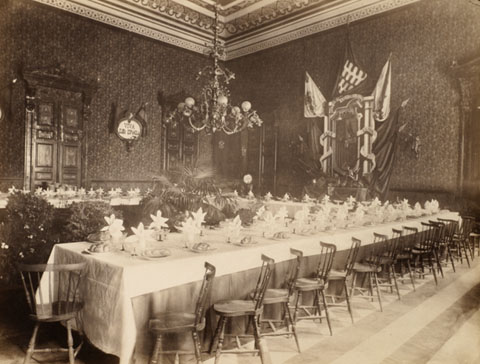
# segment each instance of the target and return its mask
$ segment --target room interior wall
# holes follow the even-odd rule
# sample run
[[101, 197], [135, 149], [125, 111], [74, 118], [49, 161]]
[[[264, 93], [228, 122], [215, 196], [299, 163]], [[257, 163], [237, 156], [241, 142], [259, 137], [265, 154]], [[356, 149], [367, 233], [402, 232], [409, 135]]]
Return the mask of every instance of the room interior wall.
[[[392, 198], [396, 190], [403, 194], [407, 191], [426, 191], [455, 194], [458, 188], [460, 115], [458, 106], [459, 90], [449, 68], [454, 60], [463, 60], [480, 54], [480, 7], [465, 1], [435, 0], [424, 0], [417, 3], [350, 24], [350, 37], [353, 50], [357, 60], [366, 70], [371, 91], [390, 53], [392, 62], [392, 110], [396, 109], [403, 100], [410, 99], [401, 116], [403, 122], [408, 122], [405, 131], [421, 139], [420, 153], [417, 159], [410, 143], [400, 142], [391, 182]], [[227, 62], [227, 66], [238, 75], [231, 92], [247, 95], [268, 123], [278, 122], [278, 193], [291, 192], [300, 193], [302, 187], [299, 173], [293, 172], [296, 161], [294, 150], [299, 135], [305, 137], [309, 120], [303, 117], [303, 99], [305, 70], [309, 73], [326, 98], [330, 100], [339, 67], [343, 59], [347, 30], [344, 26], [247, 56]], [[257, 142], [248, 158], [255, 159], [258, 154]], [[257, 163], [251, 163], [252, 173], [256, 173]], [[251, 139], [256, 140], [258, 132], [250, 132]], [[408, 135], [403, 134], [402, 141]]]
[[[0, 0], [0, 85], [12, 80], [18, 67], [38, 68], [62, 63], [68, 72], [86, 79], [98, 80], [99, 89], [92, 101], [90, 122], [86, 128], [89, 143], [87, 181], [114, 186], [129, 181], [149, 181], [152, 176], [161, 172], [163, 129], [160, 124], [161, 109], [157, 101], [158, 90], [170, 94], [183, 90], [194, 95], [199, 86], [193, 81], [197, 71], [209, 62], [205, 57], [43, 5], [24, 0]], [[459, 132], [458, 87], [450, 73], [451, 61], [467, 59], [480, 53], [480, 8], [466, 1], [424, 0], [388, 13], [351, 23], [350, 28], [352, 46], [357, 59], [369, 74], [368, 82], [373, 86], [388, 55], [392, 54], [392, 107], [396, 108], [405, 98], [410, 100], [402, 115], [403, 121], [408, 122], [407, 130], [421, 139], [420, 154], [418, 160], [407, 143], [400, 144], [391, 183], [392, 191], [437, 191], [455, 194], [458, 185], [459, 155]], [[329, 100], [345, 48], [346, 27], [340, 27], [264, 51], [227, 62], [227, 66], [238, 75], [231, 85], [233, 100], [238, 103], [248, 98], [267, 123], [267, 139], [272, 140], [273, 125], [277, 125], [278, 149], [277, 193], [300, 192], [305, 182], [295, 168], [299, 135], [305, 137], [309, 121], [303, 117], [304, 74], [307, 70]], [[13, 183], [20, 185], [23, 177], [24, 119], [22, 87], [18, 84], [13, 87], [12, 105], [13, 119], [4, 121], [0, 141], [0, 191]], [[142, 139], [127, 154], [125, 144], [107, 130], [111, 102], [116, 102], [120, 108], [136, 109], [142, 102], [148, 102], [148, 135]], [[222, 154], [221, 164], [229, 167], [227, 173], [238, 179], [244, 171], [256, 175], [259, 129], [248, 130], [248, 171], [232, 168], [241, 163], [239, 136], [234, 136], [224, 144], [230, 147], [228, 159]], [[210, 137], [201, 137], [200, 155], [204, 162], [217, 164]], [[266, 168], [271, 178], [273, 153], [270, 147], [267, 152]]]
[[[150, 186], [151, 177], [162, 172], [163, 129], [161, 125], [161, 109], [156, 96], [160, 90], [167, 96], [183, 90], [188, 94], [196, 94], [199, 86], [194, 82], [197, 71], [209, 63], [208, 57], [164, 44], [160, 42], [53, 8], [26, 0], [0, 0], [0, 85], [4, 85], [16, 76], [20, 67], [35, 69], [62, 64], [67, 72], [80, 78], [97, 81], [99, 88], [91, 103], [91, 117], [86, 129], [86, 137], [88, 141], [88, 159], [87, 181], [95, 186], [130, 188], [139, 185], [144, 188]], [[24, 93], [22, 83], [18, 82], [12, 89], [12, 118], [3, 122], [0, 138], [0, 192], [13, 184], [22, 188], [24, 168]], [[117, 103], [118, 109], [136, 111], [142, 103], [147, 102], [147, 136], [136, 142], [131, 151], [127, 152], [125, 144], [114, 134], [109, 133], [108, 126], [112, 101]], [[211, 137], [203, 135], [200, 139], [200, 163], [211, 164], [212, 157]]]

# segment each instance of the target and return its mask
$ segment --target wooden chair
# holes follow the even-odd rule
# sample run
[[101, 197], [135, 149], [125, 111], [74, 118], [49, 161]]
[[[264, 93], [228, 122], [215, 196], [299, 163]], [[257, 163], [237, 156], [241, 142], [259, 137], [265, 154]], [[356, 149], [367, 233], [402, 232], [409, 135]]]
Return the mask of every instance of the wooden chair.
[[450, 219], [446, 219], [438, 218], [438, 221], [445, 224], [445, 230], [444, 239], [441, 244], [446, 255], [446, 258], [450, 261], [453, 271], [456, 272], [455, 264], [453, 256], [453, 251], [458, 251], [456, 244], [453, 239], [456, 232], [458, 228], [458, 221]]
[[[150, 360], [150, 364], [157, 364], [160, 355], [165, 354], [175, 354], [176, 358], [180, 355], [194, 354], [197, 363], [202, 363], [201, 352], [201, 345], [199, 337], [200, 332], [204, 330], [206, 323], [205, 314], [216, 271], [216, 267], [205, 261], [205, 272], [202, 283], [195, 306], [194, 312], [168, 312], [162, 313], [149, 320], [149, 329], [155, 334], [156, 338], [155, 344], [152, 356]], [[161, 349], [162, 345], [162, 336], [166, 334], [177, 333], [183, 332], [191, 332], [194, 344], [194, 351], [189, 351], [171, 350], [165, 351]]]
[[[325, 290], [328, 283], [328, 278], [336, 251], [336, 245], [320, 242], [321, 249], [320, 252], [320, 260], [318, 264], [316, 272], [313, 278], [298, 278], [295, 282], [294, 288], [297, 294], [295, 302], [294, 317], [294, 321], [295, 323], [300, 320], [312, 320], [326, 318], [330, 334], [333, 335], [325, 295]], [[312, 292], [314, 296], [313, 301], [313, 305], [299, 305], [304, 292]], [[322, 314], [322, 304], [324, 308], [325, 315]], [[299, 316], [299, 310], [305, 315]], [[321, 296], [322, 302], [319, 301]]]
[[327, 305], [331, 307], [339, 306], [343, 306], [343, 304], [336, 301], [339, 298], [343, 298], [342, 293], [343, 292], [345, 296], [345, 302], [349, 313], [351, 318], [352, 323], [354, 323], [353, 312], [351, 306], [349, 294], [347, 285], [347, 281], [348, 277], [352, 274], [354, 265], [356, 261], [360, 247], [361, 243], [359, 239], [352, 237], [352, 244], [347, 257], [343, 270], [339, 270], [331, 269], [328, 278], [328, 283], [332, 282], [338, 282], [342, 283], [340, 295], [327, 295], [327, 298], [331, 298], [332, 302]]
[[438, 227], [434, 224], [422, 222], [421, 221], [422, 229], [421, 235], [419, 232], [419, 237], [417, 242], [411, 251], [414, 259], [414, 271], [422, 277], [426, 277], [425, 268], [427, 267], [434, 277], [435, 284], [438, 285], [436, 270], [439, 268], [434, 265], [439, 261], [436, 258], [435, 242], [437, 235]]
[[[411, 266], [411, 262], [413, 258], [411, 251], [411, 247], [415, 244], [417, 238], [418, 230], [419, 229], [407, 227], [402, 227], [402, 230], [397, 230], [400, 235], [399, 241], [397, 249], [396, 261], [400, 271], [399, 273], [402, 280], [404, 275], [405, 270], [407, 270], [413, 290], [416, 291], [414, 275]], [[394, 231], [397, 229], [391, 229]]]
[[[271, 361], [266, 344], [261, 335], [259, 324], [259, 319], [263, 311], [263, 304], [265, 295], [274, 267], [275, 261], [272, 259], [262, 254], [262, 264], [260, 272], [253, 295], [250, 299], [242, 300], [231, 300], [218, 302], [213, 305], [213, 309], [219, 319], [215, 333], [211, 343], [210, 352], [215, 348], [215, 364], [219, 362], [222, 353], [234, 354], [251, 353], [260, 353], [260, 357], [262, 364], [270, 364]], [[251, 335], [226, 335], [225, 330], [228, 320], [235, 317], [244, 317], [248, 319], [249, 326], [253, 322], [253, 334], [256, 348], [252, 350], [241, 348], [240, 337], [251, 337]], [[230, 350], [222, 350], [225, 336], [235, 336], [238, 348]]]
[[[25, 291], [26, 298], [30, 311], [29, 317], [35, 322], [34, 330], [29, 343], [24, 363], [25, 364], [29, 362], [33, 354], [39, 352], [68, 352], [69, 363], [74, 364], [75, 358], [83, 344], [83, 340], [75, 349], [72, 334], [72, 321], [76, 319], [78, 313], [83, 307], [83, 303], [79, 296], [79, 288], [86, 262], [74, 264], [42, 264], [34, 265], [20, 264], [19, 269], [23, 286]], [[67, 342], [68, 348], [50, 348], [36, 349], [35, 345], [40, 323], [59, 322], [64, 323], [67, 329]]]
[[401, 297], [397, 280], [397, 275], [395, 270], [395, 266], [397, 262], [398, 249], [401, 242], [402, 234], [402, 230], [392, 229], [392, 237], [389, 239], [387, 235], [373, 233], [375, 237], [380, 242], [377, 246], [376, 259], [376, 263], [382, 267], [382, 272], [384, 276], [380, 278], [380, 286], [389, 288], [392, 293], [394, 288], [400, 301]]
[[[378, 275], [382, 270], [382, 268], [378, 261], [380, 254], [377, 254], [378, 249], [377, 245], [384, 243], [389, 238], [384, 235], [374, 233], [374, 242], [366, 247], [367, 252], [366, 257], [361, 263], [356, 262], [353, 267], [353, 276], [351, 288], [351, 297], [355, 297], [355, 292], [358, 291], [362, 297], [369, 298], [373, 300], [374, 296], [373, 290], [375, 286], [377, 299], [379, 303], [380, 311], [383, 311], [380, 289], [380, 284]], [[363, 281], [360, 287], [356, 286], [356, 281], [359, 274], [363, 274]], [[365, 280], [368, 280], [368, 288], [363, 288]], [[369, 291], [367, 295], [365, 291]]]
[[[298, 277], [301, 262], [303, 255], [302, 251], [290, 248], [290, 253], [296, 257], [291, 260], [284, 282], [283, 288], [275, 289], [267, 289], [264, 298], [264, 305], [278, 304], [282, 304], [283, 308], [283, 319], [279, 320], [271, 319], [262, 319], [261, 323], [267, 323], [272, 330], [271, 332], [263, 332], [262, 336], [293, 336], [295, 340], [298, 352], [301, 352], [298, 338], [296, 330], [296, 324], [292, 316], [290, 309], [290, 302], [295, 292], [295, 283]], [[279, 331], [275, 325], [275, 323], [282, 323], [283, 321], [286, 325], [287, 330]]]
[[470, 257], [474, 258], [473, 257], [473, 253], [470, 244], [470, 234], [472, 233], [474, 224], [475, 222], [475, 218], [470, 216], [462, 216], [462, 220], [459, 229], [458, 233], [454, 234], [453, 240], [457, 246], [458, 250], [457, 250], [460, 260], [461, 264], [463, 264], [463, 257], [465, 257], [468, 266], [470, 267], [470, 260], [467, 253], [467, 249], [470, 253]]

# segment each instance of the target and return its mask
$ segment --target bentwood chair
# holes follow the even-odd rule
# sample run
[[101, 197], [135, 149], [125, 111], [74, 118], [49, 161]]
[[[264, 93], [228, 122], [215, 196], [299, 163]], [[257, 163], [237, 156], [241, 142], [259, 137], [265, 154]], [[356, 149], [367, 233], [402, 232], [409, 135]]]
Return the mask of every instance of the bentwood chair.
[[[295, 340], [298, 352], [301, 352], [298, 338], [296, 330], [296, 324], [292, 316], [290, 309], [290, 302], [295, 292], [295, 283], [298, 277], [301, 262], [303, 255], [302, 251], [290, 248], [290, 252], [295, 258], [291, 260], [288, 269], [286, 273], [285, 280], [283, 284], [283, 288], [275, 289], [267, 289], [265, 293], [263, 305], [282, 304], [283, 310], [283, 318], [280, 320], [263, 318], [261, 322], [268, 324], [272, 331], [270, 332], [263, 332], [261, 336], [284, 336], [293, 337]], [[287, 330], [278, 330], [275, 324], [285, 322]]]
[[327, 305], [331, 307], [339, 306], [343, 306], [345, 304], [342, 302], [338, 302], [337, 299], [342, 298], [342, 292], [344, 292], [346, 305], [351, 318], [352, 323], [354, 323], [353, 312], [351, 306], [347, 283], [347, 280], [351, 275], [353, 271], [353, 268], [357, 258], [361, 243], [359, 239], [352, 237], [352, 244], [347, 257], [343, 270], [339, 270], [331, 269], [328, 278], [328, 283], [333, 282], [339, 282], [341, 285], [341, 291], [339, 295], [326, 295], [332, 299], [332, 302]]
[[[216, 267], [205, 261], [205, 272], [202, 283], [195, 306], [194, 312], [167, 312], [157, 315], [149, 320], [149, 329], [156, 337], [155, 344], [152, 356], [150, 360], [150, 364], [155, 364], [158, 362], [160, 355], [167, 354], [175, 354], [176, 358], [180, 355], [194, 354], [196, 359], [197, 364], [202, 362], [200, 337], [199, 339], [200, 332], [204, 330], [206, 323], [205, 316], [206, 310], [216, 271]], [[194, 351], [168, 350], [162, 350], [162, 336], [168, 334], [177, 334], [184, 332], [190, 332], [194, 343]]]
[[[336, 251], [336, 245], [320, 242], [321, 249], [320, 252], [320, 258], [314, 278], [299, 278], [295, 281], [294, 288], [297, 294], [295, 302], [294, 317], [294, 324], [300, 320], [312, 320], [319, 319], [326, 318], [330, 334], [333, 335], [325, 295], [325, 290], [328, 283], [329, 274], [331, 269]], [[302, 295], [307, 292], [313, 292], [313, 305], [300, 305]], [[325, 313], [323, 316], [321, 306], [323, 305]], [[301, 309], [302, 315], [298, 315]], [[321, 297], [322, 302], [319, 301]]]
[[[263, 304], [266, 290], [268, 286], [274, 267], [275, 261], [267, 256], [262, 254], [262, 264], [257, 282], [253, 294], [250, 299], [240, 300], [231, 300], [218, 302], [213, 305], [213, 309], [215, 313], [219, 318], [213, 339], [211, 343], [210, 352], [215, 348], [215, 364], [219, 362], [222, 353], [235, 354], [252, 353], [256, 354], [259, 353], [262, 364], [270, 364], [271, 361], [266, 344], [261, 334], [259, 324], [259, 319], [263, 312]], [[253, 334], [256, 348], [254, 350], [241, 348], [240, 337], [251, 337], [251, 335], [226, 335], [225, 331], [228, 319], [243, 317], [247, 319], [249, 324], [253, 322]], [[223, 345], [225, 336], [235, 336], [238, 348], [229, 350], [223, 350]]]
[[[43, 352], [68, 352], [69, 363], [74, 364], [75, 358], [83, 344], [83, 340], [75, 349], [72, 334], [72, 321], [76, 320], [77, 314], [83, 307], [83, 303], [79, 296], [79, 289], [86, 262], [74, 264], [42, 264], [34, 265], [20, 264], [19, 268], [27, 302], [30, 310], [29, 318], [36, 322], [34, 328], [28, 347], [25, 359], [24, 364], [28, 363], [34, 353]], [[38, 332], [41, 323], [48, 323], [50, 322], [57, 322], [64, 323], [67, 329], [67, 342], [68, 348], [48, 348], [36, 349], [35, 345]]]
[[[380, 289], [379, 273], [382, 271], [382, 267], [379, 263], [379, 258], [382, 254], [379, 254], [381, 247], [379, 246], [389, 238], [384, 235], [374, 233], [374, 242], [366, 247], [366, 258], [361, 261], [360, 263], [356, 262], [353, 267], [353, 276], [351, 288], [351, 297], [355, 297], [355, 292], [358, 291], [363, 298], [369, 298], [373, 301], [374, 295], [373, 288], [375, 288], [380, 310], [383, 311]], [[357, 286], [356, 282], [359, 275], [363, 275], [363, 281], [361, 286]], [[368, 282], [368, 288], [363, 288], [366, 279]]]

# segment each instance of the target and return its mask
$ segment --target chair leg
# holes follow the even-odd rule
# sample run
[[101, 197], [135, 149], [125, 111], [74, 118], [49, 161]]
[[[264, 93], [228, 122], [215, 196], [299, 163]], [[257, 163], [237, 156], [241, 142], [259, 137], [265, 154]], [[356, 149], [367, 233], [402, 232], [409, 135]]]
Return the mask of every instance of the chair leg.
[[[368, 274], [369, 286], [369, 293], [371, 302], [373, 302], [374, 298], [373, 293], [373, 280], [372, 273], [368, 272], [370, 273], [365, 273]], [[377, 284], [377, 286], [377, 291], [379, 288]]]
[[410, 262], [411, 261], [407, 260], [407, 266], [410, 278], [412, 285], [414, 291], [416, 291], [414, 275], [412, 272]]
[[157, 364], [161, 349], [161, 339], [162, 339], [161, 335], [157, 335], [155, 342], [154, 350], [153, 351], [149, 364]]
[[434, 249], [434, 255], [437, 266], [438, 269], [442, 277], [443, 279], [444, 277], [443, 268], [442, 268], [439, 255], [437, 249]]
[[376, 272], [375, 272], [371, 274], [373, 274], [373, 280], [374, 278], [377, 293], [379, 305], [380, 307], [380, 311], [383, 312], [383, 310], [381, 296], [378, 279], [377, 274]]
[[354, 323], [353, 313], [352, 310], [350, 302], [350, 298], [348, 293], [348, 289], [346, 280], [346, 278], [344, 282], [344, 286], [346, 301], [348, 310], [351, 318], [352, 324]]
[[192, 335], [194, 346], [195, 355], [197, 363], [198, 364], [202, 364], [201, 350], [201, 346], [199, 336], [197, 331], [195, 329], [193, 332], [192, 330]]
[[465, 255], [465, 258], [467, 262], [467, 264], [470, 269], [471, 265], [470, 267], [470, 261], [468, 256], [467, 247], [467, 243], [465, 241], [461, 241], [463, 242], [460, 244], [462, 244]]
[[69, 364], [75, 364], [75, 360], [73, 344], [73, 339], [71, 329], [71, 322], [69, 319], [66, 323], [67, 327], [67, 340], [68, 348], [69, 360]]
[[301, 300], [301, 295], [302, 295], [301, 291], [298, 291], [295, 303], [294, 315], [293, 319], [296, 324], [298, 317], [298, 309], [300, 298]]
[[268, 348], [265, 342], [264, 338], [262, 338], [258, 322], [258, 319], [255, 315], [253, 318], [253, 324], [254, 336], [257, 348], [259, 349], [260, 355], [261, 360], [262, 364], [271, 364], [271, 359], [269, 353]]
[[221, 316], [218, 321], [217, 324], [215, 331], [210, 343], [209, 350], [209, 354], [212, 354], [214, 349], [216, 349], [218, 339], [221, 327], [221, 321], [223, 316]]
[[353, 299], [355, 287], [357, 275], [355, 271], [354, 270], [352, 280], [350, 293], [350, 297], [352, 297]]
[[286, 302], [285, 305], [286, 316], [288, 321], [289, 321], [289, 325], [291, 325], [292, 331], [297, 347], [299, 354], [301, 351], [300, 346], [296, 330], [296, 325], [295, 321], [294, 321], [291, 313], [290, 310], [289, 302]]
[[318, 290], [315, 290], [314, 293], [314, 302], [313, 300], [314, 313], [315, 315], [315, 311], [318, 311], [319, 321], [319, 323], [322, 323], [322, 311], [319, 299], [319, 294]]
[[39, 322], [36, 322], [34, 328], [28, 347], [24, 361], [24, 364], [27, 364], [30, 360], [33, 354], [35, 347], [36, 338], [37, 336], [40, 324]]
[[218, 343], [216, 347], [215, 358], [214, 364], [218, 364], [220, 357], [224, 339], [226, 323], [227, 321], [227, 317], [223, 316], [222, 315], [218, 324], [219, 326], [219, 332]]
[[438, 286], [438, 282], [435, 268], [433, 262], [432, 256], [430, 253], [428, 257], [429, 261], [429, 264], [431, 268], [434, 278], [436, 286], [437, 284]]
[[401, 300], [401, 297], [397, 281], [394, 267], [392, 266], [390, 266], [390, 270], [392, 271], [393, 279], [395, 287], [397, 294], [399, 300]]
[[330, 320], [329, 316], [328, 309], [324, 292], [323, 288], [320, 292], [320, 294], [321, 294], [324, 307], [326, 317], [328, 326], [329, 327], [330, 335], [331, 336], [333, 336], [333, 334]]
[[456, 272], [453, 256], [450, 246], [451, 245], [447, 245], [447, 256], [451, 263], [453, 271]]

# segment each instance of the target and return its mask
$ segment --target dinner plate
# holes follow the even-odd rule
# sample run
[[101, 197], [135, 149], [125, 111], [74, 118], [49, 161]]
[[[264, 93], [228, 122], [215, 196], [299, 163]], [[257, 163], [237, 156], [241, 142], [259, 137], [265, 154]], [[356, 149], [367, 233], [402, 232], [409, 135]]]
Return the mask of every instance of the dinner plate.
[[254, 240], [248, 242], [242, 243], [241, 242], [231, 243], [234, 245], [243, 247], [255, 245], [259, 242], [255, 241], [252, 241]]
[[150, 249], [152, 250], [147, 250], [139, 257], [149, 260], [154, 260], [166, 257], [171, 255], [171, 251], [168, 249]]
[[289, 232], [278, 232], [274, 234], [273, 233], [272, 239], [277, 240], [282, 240], [289, 239]]
[[197, 249], [192, 247], [187, 249], [189, 250], [196, 253], [206, 253], [211, 251], [216, 250], [216, 248], [210, 247], [206, 249]]

